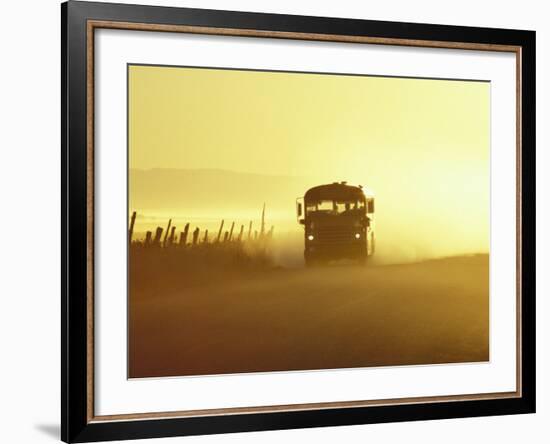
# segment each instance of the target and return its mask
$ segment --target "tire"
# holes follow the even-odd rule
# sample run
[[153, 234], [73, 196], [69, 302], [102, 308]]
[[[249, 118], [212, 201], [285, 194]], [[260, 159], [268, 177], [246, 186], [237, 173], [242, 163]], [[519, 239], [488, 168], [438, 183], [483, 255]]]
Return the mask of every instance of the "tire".
[[304, 251], [304, 262], [306, 267], [311, 267], [314, 265], [314, 261], [310, 254], [309, 255], [307, 251]]
[[368, 255], [370, 256], [374, 254], [375, 252], [376, 247], [375, 238], [374, 234], [371, 234], [369, 243], [368, 248]]
[[314, 267], [319, 265], [322, 263], [321, 259], [306, 252], [304, 254], [304, 258], [305, 266], [309, 268], [310, 267]]

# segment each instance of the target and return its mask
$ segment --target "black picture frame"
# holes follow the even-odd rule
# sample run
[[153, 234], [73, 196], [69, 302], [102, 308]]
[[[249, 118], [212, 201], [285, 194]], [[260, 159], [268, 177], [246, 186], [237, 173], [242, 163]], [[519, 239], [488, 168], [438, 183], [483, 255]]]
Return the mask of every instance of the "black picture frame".
[[[61, 335], [62, 351], [61, 400], [61, 439], [66, 442], [83, 442], [300, 428], [529, 413], [535, 412], [535, 115], [535, 31], [529, 31], [408, 23], [256, 13], [69, 1], [61, 5], [61, 90], [62, 118], [61, 123], [62, 149], [61, 170], [62, 214]], [[89, 275], [87, 266], [89, 258], [88, 231], [88, 205], [87, 110], [87, 24], [89, 20], [96, 20], [296, 33], [306, 33], [339, 36], [366, 36], [375, 38], [472, 43], [491, 45], [512, 45], [521, 48], [521, 175], [521, 282], [521, 327], [519, 333], [521, 352], [521, 395], [511, 398], [396, 404], [297, 411], [261, 412], [225, 415], [108, 421], [95, 421], [89, 414], [89, 375], [88, 344], [91, 333], [87, 296]]]

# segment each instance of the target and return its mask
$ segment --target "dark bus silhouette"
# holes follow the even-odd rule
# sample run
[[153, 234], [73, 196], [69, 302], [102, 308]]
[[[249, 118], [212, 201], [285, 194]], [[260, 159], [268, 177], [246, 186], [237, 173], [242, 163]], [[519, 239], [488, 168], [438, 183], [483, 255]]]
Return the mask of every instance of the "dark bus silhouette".
[[298, 222], [304, 226], [304, 240], [305, 244], [304, 257], [307, 266], [339, 259], [352, 259], [364, 265], [368, 256], [373, 254], [375, 250], [374, 217], [374, 196], [368, 193], [360, 186], [351, 186], [344, 182], [317, 186], [308, 190], [302, 198], [297, 198], [297, 212]]

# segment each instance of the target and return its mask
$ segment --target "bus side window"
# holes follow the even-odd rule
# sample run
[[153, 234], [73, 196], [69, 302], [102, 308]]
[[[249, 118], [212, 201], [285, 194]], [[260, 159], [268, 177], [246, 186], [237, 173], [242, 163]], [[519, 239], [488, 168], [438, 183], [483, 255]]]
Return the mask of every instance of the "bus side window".
[[367, 212], [368, 213], [374, 213], [374, 201], [373, 199], [368, 201]]

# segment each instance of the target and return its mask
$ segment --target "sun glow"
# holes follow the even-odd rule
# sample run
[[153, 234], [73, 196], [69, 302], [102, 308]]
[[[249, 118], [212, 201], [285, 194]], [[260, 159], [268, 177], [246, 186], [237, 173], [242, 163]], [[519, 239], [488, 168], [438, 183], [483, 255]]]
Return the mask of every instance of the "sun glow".
[[[484, 82], [415, 79], [138, 66], [129, 66], [130, 209], [146, 214], [164, 214], [182, 218], [199, 217], [205, 225], [225, 217], [247, 220], [258, 216], [264, 201], [279, 230], [300, 232], [302, 228], [296, 223], [295, 200], [311, 186], [343, 180], [376, 191], [377, 251], [379, 255], [417, 258], [489, 251], [490, 83]], [[177, 171], [185, 173], [185, 186], [179, 178]]]

